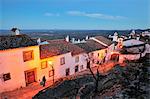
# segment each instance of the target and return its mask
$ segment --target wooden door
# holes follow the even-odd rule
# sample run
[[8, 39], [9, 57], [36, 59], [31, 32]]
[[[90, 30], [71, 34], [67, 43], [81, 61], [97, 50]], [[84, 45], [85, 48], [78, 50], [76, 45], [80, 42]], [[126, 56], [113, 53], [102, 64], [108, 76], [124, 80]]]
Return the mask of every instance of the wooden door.
[[33, 70], [31, 71], [26, 71], [25, 74], [26, 85], [30, 84], [34, 82], [35, 82], [35, 71]]

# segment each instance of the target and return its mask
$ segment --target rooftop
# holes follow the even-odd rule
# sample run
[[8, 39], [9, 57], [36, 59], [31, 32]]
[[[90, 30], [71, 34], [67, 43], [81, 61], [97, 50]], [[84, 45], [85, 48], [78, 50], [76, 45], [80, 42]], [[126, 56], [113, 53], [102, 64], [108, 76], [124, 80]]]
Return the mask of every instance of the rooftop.
[[123, 41], [123, 46], [125, 47], [129, 47], [141, 45], [146, 44], [144, 42], [137, 40], [133, 39], [130, 39]]
[[72, 53], [70, 54], [74, 55], [72, 56], [77, 55], [84, 52], [85, 51], [81, 48], [71, 43], [67, 42], [66, 41], [62, 39], [63, 40], [51, 40], [47, 41], [50, 43], [45, 45], [40, 45], [40, 58], [42, 59], [58, 55], [64, 54], [70, 52]]
[[99, 43], [93, 40], [88, 40], [84, 43], [81, 43], [75, 44], [85, 50], [87, 53], [98, 50], [105, 49], [106, 47]]
[[28, 36], [23, 34], [24, 35], [14, 35], [0, 36], [0, 50], [10, 49], [22, 47], [34, 46], [37, 45], [37, 44], [38, 43], [33, 40]]
[[109, 46], [110, 45], [113, 43], [112, 41], [103, 36], [95, 36], [97, 37], [93, 37], [100, 41], [104, 43]]

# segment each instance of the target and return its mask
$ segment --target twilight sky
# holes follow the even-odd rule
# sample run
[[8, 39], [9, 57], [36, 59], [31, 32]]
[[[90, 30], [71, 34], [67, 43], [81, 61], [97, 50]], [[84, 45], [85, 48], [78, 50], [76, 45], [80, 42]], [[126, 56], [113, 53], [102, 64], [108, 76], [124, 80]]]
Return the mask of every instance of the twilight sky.
[[140, 29], [150, 28], [150, 0], [0, 0], [0, 29], [9, 29], [13, 27], [17, 27], [21, 29], [107, 29], [105, 30], [114, 29], [133, 29], [142, 28]]

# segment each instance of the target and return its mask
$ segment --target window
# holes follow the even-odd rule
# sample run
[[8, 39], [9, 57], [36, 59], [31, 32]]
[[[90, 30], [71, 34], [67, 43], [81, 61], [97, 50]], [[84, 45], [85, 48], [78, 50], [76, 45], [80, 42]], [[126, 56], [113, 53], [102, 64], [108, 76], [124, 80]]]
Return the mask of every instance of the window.
[[75, 61], [76, 63], [79, 62], [79, 56], [77, 56], [76, 58], [75, 56]]
[[75, 68], [75, 72], [78, 72], [78, 67], [80, 66], [76, 65]]
[[11, 78], [10, 73], [5, 73], [7, 74], [3, 74], [3, 77], [4, 81], [10, 80]]
[[33, 50], [29, 51], [24, 51], [23, 54], [23, 58], [24, 62], [31, 60], [34, 58], [33, 55]]
[[105, 50], [105, 53], [107, 53], [107, 50]]
[[87, 68], [90, 68], [90, 62], [91, 61], [87, 62]]
[[54, 76], [54, 70], [50, 70], [49, 73], [49, 77]]
[[61, 57], [63, 58], [60, 58], [60, 63], [61, 65], [65, 64], [65, 57]]
[[99, 58], [103, 59], [104, 57], [104, 53], [101, 53], [101, 57]]
[[95, 63], [95, 61], [96, 60], [92, 59], [92, 63]]
[[83, 65], [81, 65], [80, 68], [80, 70], [84, 69]]
[[47, 68], [47, 61], [43, 61], [42, 63], [41, 61], [41, 69], [43, 69]]
[[95, 53], [90, 53], [89, 56], [89, 58], [93, 58], [94, 54]]
[[91, 56], [94, 56], [94, 53], [91, 53]]
[[68, 67], [66, 70], [66, 76], [70, 75], [70, 69]]

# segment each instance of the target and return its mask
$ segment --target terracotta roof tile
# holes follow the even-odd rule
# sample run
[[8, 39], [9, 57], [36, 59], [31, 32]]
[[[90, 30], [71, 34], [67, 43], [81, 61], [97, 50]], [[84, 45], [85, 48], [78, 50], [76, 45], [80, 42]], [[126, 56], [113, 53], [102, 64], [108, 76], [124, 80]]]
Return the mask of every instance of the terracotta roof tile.
[[87, 53], [98, 50], [105, 49], [106, 47], [101, 44], [96, 42], [97, 41], [92, 40], [88, 40], [84, 43], [81, 43], [75, 44], [85, 50]]
[[49, 42], [48, 40], [49, 44], [43, 45], [40, 46], [40, 57], [41, 59], [50, 57], [59, 55], [64, 54], [70, 52], [71, 52], [72, 55], [76, 55], [84, 52], [84, 50], [77, 46], [71, 43], [67, 42], [64, 40], [49, 40]]
[[104, 43], [109, 46], [110, 45], [113, 43], [112, 41], [103, 36], [95, 36], [97, 37], [93, 37], [100, 41]]

